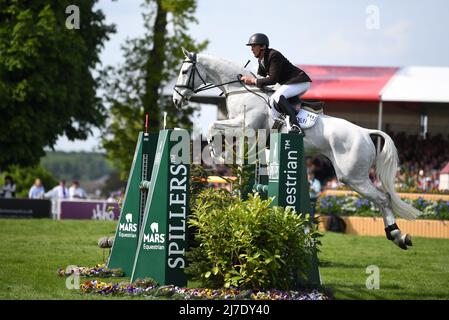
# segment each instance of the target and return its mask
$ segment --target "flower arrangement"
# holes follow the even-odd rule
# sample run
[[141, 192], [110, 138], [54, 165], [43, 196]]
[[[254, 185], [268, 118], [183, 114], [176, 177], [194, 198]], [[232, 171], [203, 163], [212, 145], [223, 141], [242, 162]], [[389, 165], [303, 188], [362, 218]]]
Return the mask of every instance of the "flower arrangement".
[[[270, 291], [242, 290], [236, 288], [218, 289], [196, 288], [187, 288], [170, 285], [166, 286], [159, 286], [156, 281], [150, 278], [144, 279], [137, 279], [134, 283], [124, 282], [117, 283], [107, 282], [95, 279], [85, 281], [80, 287], [80, 291], [84, 294], [113, 295], [116, 296], [133, 296], [137, 297], [142, 296], [155, 298], [159, 298], [163, 297], [173, 299], [190, 300], [194, 299], [199, 300], [238, 300], [242, 299], [253, 300], [327, 300], [330, 298], [325, 294], [316, 290], [292, 291], [268, 290]], [[92, 268], [82, 267], [76, 267], [63, 269], [59, 268], [57, 272], [60, 277], [66, 277], [78, 272], [81, 277], [98, 277], [102, 278], [113, 277], [123, 277], [125, 273], [120, 269], [107, 269], [104, 264], [99, 264]]]
[[[360, 216], [382, 217], [382, 215], [378, 208], [369, 200], [356, 196], [327, 196], [319, 199], [317, 210], [320, 213], [324, 215]], [[431, 200], [426, 200], [421, 197], [415, 200], [407, 199], [402, 200], [423, 212], [422, 216], [418, 217], [418, 219], [444, 220], [449, 220], [449, 201], [439, 200], [435, 201]]]
[[150, 278], [143, 281], [138, 280], [134, 283], [128, 283], [124, 282], [116, 284], [103, 282], [98, 280], [90, 280], [85, 282], [81, 287], [81, 292], [88, 294], [113, 295], [132, 296], [143, 296], [157, 298], [163, 297], [172, 299], [191, 300], [239, 300], [243, 299], [248, 300], [325, 300], [330, 299], [326, 295], [316, 290], [306, 291], [287, 291], [287, 292], [276, 290], [263, 291], [241, 290], [235, 288], [223, 289], [191, 288], [178, 287], [173, 285], [163, 286], [158, 286]]

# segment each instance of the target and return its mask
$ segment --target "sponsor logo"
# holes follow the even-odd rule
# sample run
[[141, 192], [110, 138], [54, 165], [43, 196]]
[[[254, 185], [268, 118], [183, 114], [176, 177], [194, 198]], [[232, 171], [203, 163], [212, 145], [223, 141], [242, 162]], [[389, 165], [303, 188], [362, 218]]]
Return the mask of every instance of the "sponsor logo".
[[127, 213], [125, 216], [125, 223], [120, 223], [119, 226], [119, 231], [133, 232], [136, 233], [137, 231], [137, 224], [132, 221], [133, 216], [132, 213]]
[[114, 220], [114, 214], [113, 210], [108, 210], [106, 202], [102, 204], [97, 204], [95, 208], [92, 211], [92, 215], [91, 219], [96, 220], [107, 220], [111, 221]]
[[188, 167], [182, 164], [178, 165], [171, 164], [170, 169], [169, 198], [169, 204], [168, 247], [168, 255], [167, 260], [169, 268], [174, 269], [180, 269], [184, 268], [186, 264], [185, 255], [186, 225], [186, 219], [188, 200], [187, 191], [188, 193]]
[[159, 231], [158, 223], [154, 222], [150, 224], [151, 234], [145, 233], [143, 237], [143, 241], [146, 243], [158, 244], [162, 244], [165, 243], [165, 234], [157, 232]]
[[158, 225], [158, 223], [154, 223], [156, 222], [152, 223], [150, 226], [150, 230], [151, 228], [152, 233], [158, 233], [158, 228], [159, 230]]
[[291, 150], [291, 140], [286, 140], [283, 147], [287, 155], [287, 162], [283, 172], [286, 187], [284, 196], [286, 204], [286, 208], [296, 209], [295, 205], [297, 201], [298, 186], [299, 180], [298, 182], [299, 167], [298, 169], [299, 154], [297, 150]]

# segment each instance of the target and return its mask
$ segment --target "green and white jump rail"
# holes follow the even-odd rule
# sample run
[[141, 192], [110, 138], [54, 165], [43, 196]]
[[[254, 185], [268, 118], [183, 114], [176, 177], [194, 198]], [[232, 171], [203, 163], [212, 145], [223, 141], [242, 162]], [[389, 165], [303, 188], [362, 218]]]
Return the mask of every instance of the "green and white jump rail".
[[137, 279], [151, 278], [155, 280], [161, 285], [172, 284], [185, 287], [187, 280], [183, 270], [186, 266], [187, 234], [187, 217], [189, 210], [190, 134], [185, 130], [163, 130], [156, 134], [139, 133], [139, 136], [121, 213], [111, 254], [108, 263], [108, 268], [122, 268], [126, 276], [130, 276], [132, 282]]
[[[303, 136], [299, 134], [291, 133], [271, 133], [270, 138], [270, 148], [268, 176], [260, 174], [261, 169], [256, 170], [255, 183], [252, 190], [259, 193], [262, 197], [273, 197], [272, 206], [278, 206], [295, 210], [299, 214], [307, 214], [311, 212], [310, 207], [309, 186], [306, 169]], [[315, 247], [314, 254], [310, 262], [310, 267], [308, 274], [308, 282], [314, 286], [320, 285], [321, 281], [318, 266], [318, 260]]]

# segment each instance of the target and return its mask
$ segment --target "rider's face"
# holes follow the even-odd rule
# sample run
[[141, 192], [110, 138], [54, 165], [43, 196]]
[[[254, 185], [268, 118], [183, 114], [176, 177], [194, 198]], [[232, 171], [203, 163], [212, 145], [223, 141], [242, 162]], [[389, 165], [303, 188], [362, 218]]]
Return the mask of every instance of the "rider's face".
[[264, 45], [263, 45], [253, 44], [255, 45], [251, 45], [251, 50], [256, 58], [260, 58], [262, 57], [262, 53], [263, 51]]

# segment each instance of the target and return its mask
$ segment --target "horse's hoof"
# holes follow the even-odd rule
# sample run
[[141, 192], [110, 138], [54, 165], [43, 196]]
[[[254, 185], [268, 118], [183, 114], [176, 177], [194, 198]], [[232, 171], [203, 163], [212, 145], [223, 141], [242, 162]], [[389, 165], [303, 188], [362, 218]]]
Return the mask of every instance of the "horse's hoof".
[[412, 246], [411, 237], [409, 234], [404, 234], [394, 240], [394, 243], [402, 249], [405, 250], [409, 249], [408, 248], [408, 246]]
[[407, 246], [404, 241], [400, 240], [398, 244], [398, 245], [401, 249], [406, 250], [408, 249]]
[[404, 238], [404, 243], [408, 246], [413, 246], [411, 238], [412, 237], [408, 234], [406, 234]]

